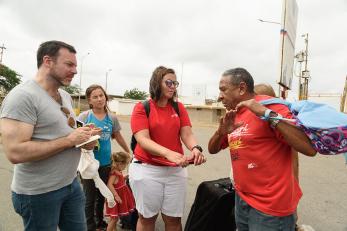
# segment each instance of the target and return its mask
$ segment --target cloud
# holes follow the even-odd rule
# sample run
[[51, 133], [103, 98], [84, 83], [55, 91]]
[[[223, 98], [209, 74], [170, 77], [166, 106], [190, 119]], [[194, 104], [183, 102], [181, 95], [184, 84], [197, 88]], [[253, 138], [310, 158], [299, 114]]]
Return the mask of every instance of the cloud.
[[[183, 82], [180, 86], [187, 95], [192, 94], [192, 86], [198, 83], [206, 85], [208, 97], [215, 97], [218, 93], [219, 76], [224, 70], [239, 66], [246, 67], [254, 77], [256, 82], [266, 82], [276, 86], [279, 72], [280, 25], [258, 22], [259, 18], [274, 21], [281, 21], [282, 1], [275, 0], [261, 1], [239, 0], [223, 0], [219, 1], [197, 0], [186, 1], [150, 0], [117, 1], [105, 0], [95, 1], [69, 0], [49, 1], [29, 0], [25, 1], [13, 0], [2, 0], [0, 4], [0, 24], [1, 34], [0, 43], [5, 43], [6, 49], [3, 61], [29, 79], [36, 73], [35, 52], [40, 43], [47, 40], [58, 39], [68, 42], [75, 46], [78, 52], [78, 60], [81, 65], [81, 57], [90, 51], [90, 55], [83, 60], [82, 87], [84, 88], [93, 83], [105, 84], [106, 71], [111, 68], [108, 87], [111, 94], [122, 94], [125, 90], [135, 87], [147, 91], [150, 76], [156, 66], [165, 65], [176, 70], [178, 80]], [[347, 33], [343, 28], [347, 20], [346, 1], [341, 0], [321, 2], [308, 0], [298, 1], [299, 13], [296, 46], [297, 51], [304, 49], [304, 42], [300, 35], [309, 32], [309, 66], [312, 76], [309, 89], [316, 92], [342, 92], [341, 88], [346, 71], [346, 49]], [[72, 82], [79, 84], [79, 73]]]

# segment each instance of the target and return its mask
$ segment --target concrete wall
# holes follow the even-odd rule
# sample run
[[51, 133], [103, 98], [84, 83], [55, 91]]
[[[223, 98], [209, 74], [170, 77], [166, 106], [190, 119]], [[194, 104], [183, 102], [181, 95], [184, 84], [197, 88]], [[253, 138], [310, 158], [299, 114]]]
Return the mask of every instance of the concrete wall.
[[[189, 105], [185, 105], [191, 121], [193, 123], [200, 123], [211, 124], [218, 123], [220, 117], [225, 115], [225, 111], [224, 107], [218, 106], [203, 106]], [[122, 99], [118, 98], [114, 98], [110, 100], [108, 105], [110, 110], [118, 115], [130, 116], [136, 103], [140, 102], [140, 100]], [[89, 109], [87, 101], [83, 98], [81, 98], [81, 112]], [[78, 99], [74, 97], [74, 104], [76, 108], [78, 105]]]
[[[123, 99], [115, 98], [109, 100], [108, 106], [110, 110], [110, 111], [114, 112], [120, 115], [131, 115], [134, 105], [139, 101], [137, 100]], [[87, 101], [84, 96], [82, 98], [81, 96], [80, 102], [81, 112], [88, 110], [89, 110], [89, 105]], [[80, 114], [77, 112], [78, 106], [78, 97], [72, 97], [73, 99], [73, 106], [76, 110], [75, 114]]]
[[123, 99], [119, 99], [115, 98], [117, 99], [112, 99], [109, 103], [109, 107], [112, 112], [116, 112], [118, 116], [119, 115], [131, 115], [131, 114], [136, 103], [137, 103], [141, 100]]
[[205, 106], [197, 106], [187, 105], [186, 108], [189, 115], [190, 119], [193, 123], [204, 123], [209, 124], [218, 123], [220, 117], [225, 115], [225, 110], [223, 107]]
[[[80, 99], [80, 102], [81, 112], [88, 110], [89, 110], [89, 105], [86, 99], [84, 97]], [[78, 104], [79, 100], [78, 97], [72, 97], [73, 101], [73, 107], [76, 109], [78, 109]]]

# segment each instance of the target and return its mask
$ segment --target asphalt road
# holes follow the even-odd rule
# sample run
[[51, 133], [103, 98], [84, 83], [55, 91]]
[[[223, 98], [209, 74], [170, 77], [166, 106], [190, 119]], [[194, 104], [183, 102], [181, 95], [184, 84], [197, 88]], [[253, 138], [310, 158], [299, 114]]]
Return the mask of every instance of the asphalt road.
[[[300, 183], [304, 194], [300, 202], [298, 210], [299, 216], [299, 224], [307, 224], [312, 226], [315, 231], [347, 231], [347, 167], [344, 163], [343, 156], [327, 156], [319, 155], [313, 158], [300, 155]], [[192, 166], [188, 167], [189, 174], [188, 191], [185, 215], [182, 220], [184, 225], [195, 196], [197, 186], [203, 181], [208, 180], [212, 180], [229, 176], [229, 170], [230, 162], [227, 150], [215, 155], [209, 155], [205, 152], [208, 158], [207, 163], [203, 166], [196, 167]], [[0, 191], [0, 231], [15, 231], [23, 230], [22, 222], [20, 218], [13, 210], [10, 194], [10, 186], [13, 166], [8, 161], [3, 153], [2, 147], [0, 144], [0, 180], [1, 184]], [[194, 126], [193, 130], [202, 147], [207, 151], [207, 143], [211, 135], [216, 129], [212, 126]], [[129, 123], [122, 119], [121, 124], [122, 128], [122, 132], [126, 140], [130, 140], [130, 132]], [[156, 230], [160, 231], [165, 229], [159, 216], [157, 223]], [[120, 148], [116, 145], [114, 145], [114, 151]]]

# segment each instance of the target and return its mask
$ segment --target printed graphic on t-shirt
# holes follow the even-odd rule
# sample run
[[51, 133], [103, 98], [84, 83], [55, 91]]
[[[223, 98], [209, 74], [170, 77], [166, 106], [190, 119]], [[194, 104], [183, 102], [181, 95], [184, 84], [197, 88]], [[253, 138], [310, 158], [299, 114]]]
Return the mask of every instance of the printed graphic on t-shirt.
[[238, 160], [239, 158], [239, 154], [237, 150], [232, 150], [234, 151], [230, 151], [230, 156], [232, 161]]
[[238, 128], [228, 135], [228, 140], [230, 151], [230, 156], [232, 161], [238, 160], [239, 159], [239, 155], [238, 150], [240, 149], [247, 148], [242, 139], [242, 137], [248, 136], [252, 135], [249, 132], [249, 128], [248, 124], [245, 124]]
[[246, 125], [241, 126], [228, 135], [229, 145], [229, 147], [231, 151], [236, 150], [241, 148], [245, 148], [247, 147], [243, 145], [242, 138], [243, 136], [247, 136], [251, 135], [249, 132], [248, 124], [244, 124]]
[[102, 127], [102, 133], [100, 138], [101, 140], [105, 140], [105, 141], [110, 139], [111, 135], [111, 127], [106, 124]]
[[244, 148], [242, 147], [242, 143], [241, 138], [236, 139], [238, 140], [230, 140], [229, 142], [229, 146], [230, 150], [236, 150], [240, 148]]

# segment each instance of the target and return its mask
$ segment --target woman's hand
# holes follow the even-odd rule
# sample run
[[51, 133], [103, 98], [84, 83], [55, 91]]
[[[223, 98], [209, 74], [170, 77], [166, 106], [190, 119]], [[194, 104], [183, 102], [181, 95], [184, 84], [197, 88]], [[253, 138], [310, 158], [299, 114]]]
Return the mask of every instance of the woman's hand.
[[186, 157], [183, 155], [177, 152], [171, 151], [164, 157], [170, 161], [178, 165], [179, 166], [185, 167], [189, 165], [189, 163]]
[[187, 156], [187, 159], [189, 163], [193, 163], [195, 166], [200, 165], [206, 162], [207, 159], [204, 156], [197, 148], [195, 148], [191, 151], [191, 155]]

